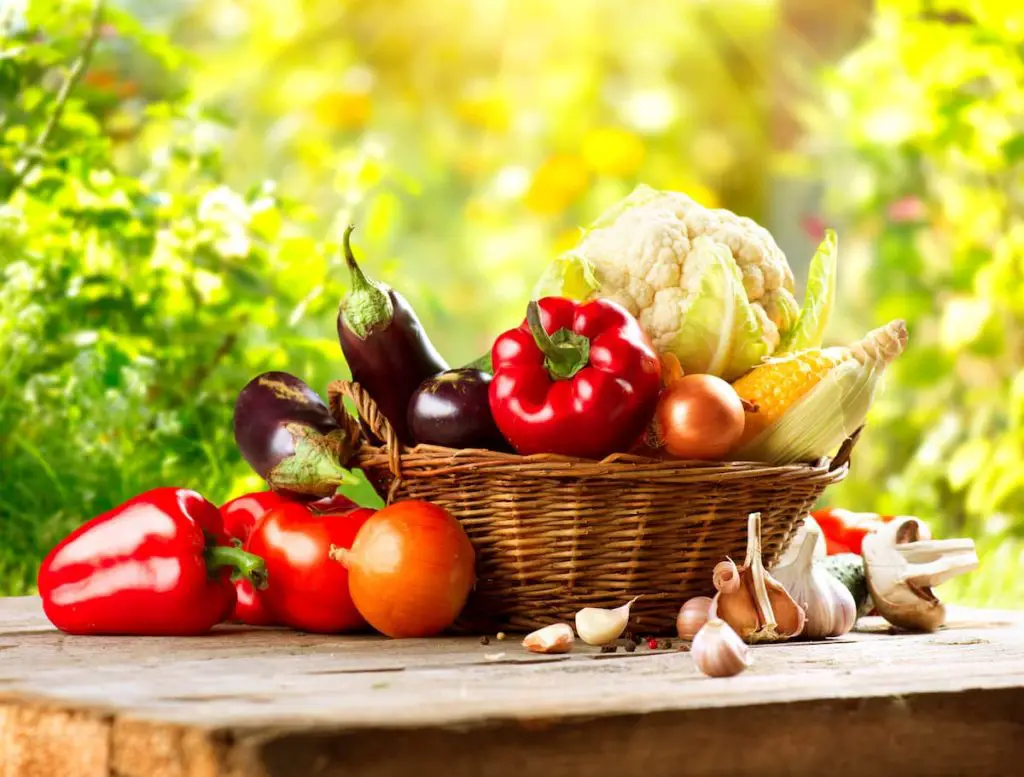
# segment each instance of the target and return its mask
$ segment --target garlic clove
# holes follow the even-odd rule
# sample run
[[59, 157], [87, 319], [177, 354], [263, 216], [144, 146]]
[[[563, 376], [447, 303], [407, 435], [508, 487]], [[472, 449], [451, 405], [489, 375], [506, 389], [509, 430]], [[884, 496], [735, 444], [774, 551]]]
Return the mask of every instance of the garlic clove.
[[757, 631], [760, 625], [758, 611], [751, 594], [745, 585], [737, 591], [728, 593], [721, 591], [714, 597], [709, 613], [709, 618], [719, 618], [725, 621], [743, 640], [749, 640]]
[[783, 585], [766, 574], [766, 585], [767, 593], [776, 621], [776, 632], [783, 639], [793, 638], [801, 635], [804, 631], [807, 618], [805, 609], [792, 597]]
[[567, 653], [573, 649], [575, 636], [570, 625], [563, 623], [556, 623], [534, 631], [525, 637], [522, 644], [531, 652], [548, 654]]
[[583, 641], [589, 645], [600, 646], [607, 645], [619, 638], [626, 628], [628, 623], [631, 605], [640, 597], [635, 598], [620, 607], [612, 609], [592, 608], [583, 608], [577, 612], [575, 618], [576, 632]]
[[677, 634], [680, 638], [686, 640], [692, 640], [709, 618], [712, 601], [709, 597], [701, 596], [690, 599], [682, 605], [676, 619]]
[[694, 637], [690, 652], [698, 669], [706, 675], [713, 677], [727, 677], [736, 675], [751, 666], [752, 660], [749, 648], [734, 630], [723, 620], [714, 618], [709, 620]]

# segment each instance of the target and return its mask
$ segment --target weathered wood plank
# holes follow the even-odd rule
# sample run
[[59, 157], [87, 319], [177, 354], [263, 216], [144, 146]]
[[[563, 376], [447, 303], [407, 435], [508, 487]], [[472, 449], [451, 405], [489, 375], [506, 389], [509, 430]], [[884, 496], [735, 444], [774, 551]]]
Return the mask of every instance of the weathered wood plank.
[[34, 777], [44, 775], [52, 777], [107, 777], [110, 772], [109, 723], [104, 717], [85, 711], [0, 702], [0, 777]]
[[[933, 635], [889, 635], [879, 621], [864, 621], [869, 630], [840, 641], [756, 647], [754, 668], [740, 677], [713, 681], [700, 675], [686, 652], [668, 652], [602, 655], [587, 647], [567, 656], [533, 656], [512, 640], [484, 645], [471, 638], [394, 641], [373, 637], [308, 636], [285, 631], [222, 628], [209, 637], [188, 639], [74, 638], [48, 628], [34, 600], [0, 600], [0, 776], [48, 774], [49, 753], [72, 751], [84, 761], [75, 774], [158, 775], [268, 774], [397, 774], [443, 764], [447, 774], [513, 774], [531, 768], [559, 774], [607, 774], [610, 768], [667, 770], [691, 748], [692, 774], [862, 774], [864, 750], [882, 749], [870, 761], [874, 774], [952, 773], [1024, 754], [1024, 614], [956, 612], [952, 627]], [[773, 756], [767, 745], [774, 737], [791, 762]], [[905, 771], [917, 759], [929, 769]], [[720, 761], [706, 757], [710, 746]]]

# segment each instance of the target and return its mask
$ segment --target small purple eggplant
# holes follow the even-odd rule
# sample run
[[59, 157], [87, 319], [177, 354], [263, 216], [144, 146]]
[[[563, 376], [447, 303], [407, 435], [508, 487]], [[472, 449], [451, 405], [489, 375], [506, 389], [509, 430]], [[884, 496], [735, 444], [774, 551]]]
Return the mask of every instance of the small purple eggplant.
[[411, 306], [404, 297], [387, 285], [368, 279], [356, 262], [350, 246], [350, 237], [353, 227], [349, 226], [344, 235], [344, 253], [351, 276], [351, 290], [340, 305], [337, 321], [339, 341], [354, 380], [364, 388], [390, 423], [402, 443], [410, 444], [413, 438], [408, 428], [406, 414], [411, 396], [425, 379], [447, 370], [448, 366], [431, 342]]
[[242, 390], [236, 403], [234, 417], [234, 434], [240, 452], [256, 473], [265, 479], [272, 489], [315, 498], [332, 496], [341, 486], [357, 483], [355, 476], [344, 467], [358, 445], [356, 435], [338, 424], [321, 398], [301, 380], [285, 372], [266, 372], [252, 379]]
[[489, 388], [492, 376], [478, 369], [462, 368], [445, 372], [425, 380], [411, 398], [408, 410], [408, 426], [416, 442], [460, 449], [470, 448], [503, 451], [511, 449], [494, 422], [489, 403]]

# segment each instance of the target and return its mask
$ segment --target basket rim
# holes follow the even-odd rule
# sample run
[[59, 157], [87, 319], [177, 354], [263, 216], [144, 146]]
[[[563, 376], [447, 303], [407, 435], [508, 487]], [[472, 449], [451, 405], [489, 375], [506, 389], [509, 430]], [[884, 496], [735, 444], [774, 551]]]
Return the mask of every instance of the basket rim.
[[[728, 479], [734, 477], [783, 476], [826, 476], [831, 474], [840, 479], [848, 467], [847, 461], [833, 467], [833, 459], [824, 458], [814, 462], [783, 465], [770, 465], [762, 462], [726, 461], [664, 460], [630, 454], [616, 453], [601, 460], [595, 460], [552, 454], [521, 455], [484, 449], [457, 449], [439, 446], [421, 444], [414, 446], [399, 446], [403, 471], [442, 467], [447, 474], [469, 469], [475, 472], [512, 473], [544, 472], [545, 476], [597, 477], [629, 474], [640, 477], [655, 475], [667, 476], [682, 475], [703, 479]], [[364, 442], [351, 461], [352, 466], [387, 466], [393, 452], [386, 445], [377, 446]]]
[[[614, 453], [600, 460], [546, 453], [523, 455], [517, 453], [478, 448], [455, 448], [426, 444], [418, 444], [414, 446], [400, 445], [401, 456], [415, 455], [420, 458], [429, 458], [449, 460], [462, 458], [477, 459], [486, 459], [495, 463], [534, 464], [538, 463], [577, 467], [582, 465], [612, 467], [619, 465], [628, 465], [632, 468], [641, 467], [648, 469], [700, 469], [716, 471], [729, 470], [762, 471], [779, 471], [828, 469], [831, 459], [823, 458], [813, 462], [797, 463], [786, 465], [771, 465], [763, 462], [745, 461], [726, 461], [683, 459], [660, 459], [628, 453]], [[374, 445], [364, 440], [357, 452], [357, 456], [387, 455], [388, 448], [384, 445]]]

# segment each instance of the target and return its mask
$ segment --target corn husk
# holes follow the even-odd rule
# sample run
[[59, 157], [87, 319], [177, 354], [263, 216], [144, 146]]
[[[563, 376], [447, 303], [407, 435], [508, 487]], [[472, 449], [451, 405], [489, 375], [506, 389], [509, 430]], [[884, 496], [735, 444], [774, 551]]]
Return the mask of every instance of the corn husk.
[[733, 459], [763, 462], [777, 466], [816, 460], [831, 454], [862, 425], [879, 388], [885, 365], [883, 361], [876, 359], [867, 359], [863, 361], [851, 360], [841, 363], [829, 371], [819, 384], [805, 395], [776, 422], [733, 454]]

